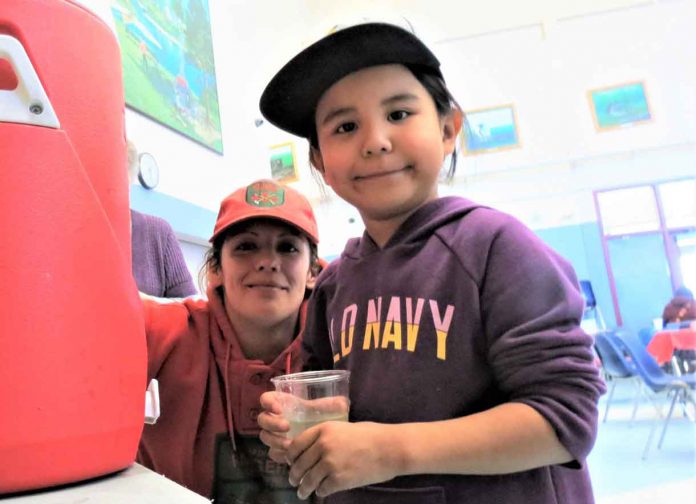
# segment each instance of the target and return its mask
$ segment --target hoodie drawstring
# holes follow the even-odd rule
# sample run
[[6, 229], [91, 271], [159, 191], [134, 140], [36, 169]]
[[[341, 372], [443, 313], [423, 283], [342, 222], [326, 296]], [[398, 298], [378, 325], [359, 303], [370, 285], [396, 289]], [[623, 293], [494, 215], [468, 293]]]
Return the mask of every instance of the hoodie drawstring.
[[[231, 404], [228, 379], [230, 358], [231, 354], [231, 347], [229, 344], [226, 351], [224, 372], [223, 373], [223, 378], [225, 393], [225, 397], [226, 417], [228, 432], [233, 452], [236, 452], [236, 445], [233, 427], [233, 421]], [[232, 459], [236, 461], [236, 457]]]
[[[233, 452], [236, 452], [236, 443], [234, 433], [234, 425], [231, 405], [229, 385], [229, 368], [231, 357], [231, 346], [228, 345], [226, 350], [225, 357], [224, 372], [222, 373], [224, 386], [225, 400], [225, 405], [226, 421], [229, 437]], [[285, 374], [290, 374], [292, 369], [292, 353], [289, 349], [285, 358]]]

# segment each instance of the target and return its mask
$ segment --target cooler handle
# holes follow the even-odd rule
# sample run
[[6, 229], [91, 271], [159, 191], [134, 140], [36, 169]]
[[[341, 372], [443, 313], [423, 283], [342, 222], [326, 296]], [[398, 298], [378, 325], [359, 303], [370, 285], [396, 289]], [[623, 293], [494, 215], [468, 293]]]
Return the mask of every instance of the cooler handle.
[[56, 128], [60, 128], [60, 124], [49, 99], [28, 56], [20, 42], [12, 36], [0, 34], [0, 59], [8, 60], [17, 77], [18, 85], [14, 90], [0, 90], [0, 122], [6, 122], [21, 123]]

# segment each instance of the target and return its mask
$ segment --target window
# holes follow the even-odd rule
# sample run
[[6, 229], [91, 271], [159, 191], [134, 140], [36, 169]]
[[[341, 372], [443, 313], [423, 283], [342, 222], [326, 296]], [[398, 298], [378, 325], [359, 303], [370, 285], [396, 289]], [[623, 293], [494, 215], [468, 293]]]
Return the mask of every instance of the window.
[[664, 214], [666, 228], [673, 228], [696, 227], [696, 180], [691, 179], [659, 184], [658, 189]]
[[605, 235], [613, 236], [659, 230], [660, 226], [658, 211], [653, 189], [651, 186], [641, 186], [600, 192], [596, 193]]

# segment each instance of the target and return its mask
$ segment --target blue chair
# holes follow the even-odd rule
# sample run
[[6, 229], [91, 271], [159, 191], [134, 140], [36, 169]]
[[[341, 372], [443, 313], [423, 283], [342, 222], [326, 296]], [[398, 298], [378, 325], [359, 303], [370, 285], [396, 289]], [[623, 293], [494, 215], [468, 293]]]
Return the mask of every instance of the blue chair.
[[[664, 372], [653, 358], [642, 345], [637, 336], [627, 333], [607, 333], [607, 336], [621, 352], [625, 360], [630, 360], [644, 384], [656, 394], [666, 392], [668, 398], [672, 395], [669, 411], [664, 420], [662, 432], [658, 444], [658, 450], [661, 446], [676, 404], [680, 398], [685, 408], [684, 411], [686, 415], [686, 402], [691, 402], [696, 408], [696, 402], [691, 392], [696, 388], [696, 376], [692, 375], [682, 376], [675, 376]], [[651, 429], [642, 457], [645, 460], [652, 441], [657, 421], [663, 417], [661, 409], [657, 403], [653, 400], [658, 416]]]
[[631, 420], [633, 420], [635, 416], [640, 395], [640, 382], [635, 365], [631, 362], [625, 359], [621, 351], [609, 338], [607, 334], [600, 332], [595, 335], [595, 349], [600, 359], [604, 373], [607, 382], [611, 382], [604, 415], [602, 421], [606, 422], [616, 386], [619, 381], [630, 381], [637, 387], [637, 391], [635, 399], [635, 404]]
[[638, 333], [639, 338], [644, 347], [648, 347], [647, 346], [650, 342], [653, 336], [655, 331], [651, 328], [647, 327], [643, 328], [641, 328]]

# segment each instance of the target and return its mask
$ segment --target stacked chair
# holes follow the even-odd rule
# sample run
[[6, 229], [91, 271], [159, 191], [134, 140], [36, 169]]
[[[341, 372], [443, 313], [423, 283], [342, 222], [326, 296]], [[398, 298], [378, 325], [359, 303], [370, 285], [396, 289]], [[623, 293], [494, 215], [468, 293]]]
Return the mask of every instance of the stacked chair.
[[[661, 447], [675, 408], [678, 402], [682, 405], [685, 416], [688, 418], [688, 403], [692, 404], [696, 409], [696, 401], [693, 393], [696, 388], [696, 375], [677, 376], [666, 373], [657, 363], [644, 347], [637, 336], [626, 332], [618, 333], [609, 331], [596, 336], [597, 348], [601, 355], [602, 349], [611, 356], [615, 366], [619, 359], [624, 364], [618, 364], [625, 370], [632, 370], [641, 380], [643, 387], [652, 393], [647, 395], [657, 410], [657, 417], [652, 427], [642, 455], [643, 460], [647, 457], [658, 422], [662, 419], [663, 425], [662, 430], [658, 443], [658, 449]], [[670, 405], [666, 418], [663, 414], [657, 399], [663, 392], [670, 400]], [[637, 410], [634, 406], [633, 418]]]
[[606, 422], [617, 384], [621, 381], [630, 381], [636, 388], [636, 394], [634, 402], [634, 408], [631, 421], [634, 419], [640, 399], [641, 391], [641, 380], [639, 376], [634, 363], [625, 359], [621, 351], [609, 338], [608, 332], [601, 332], [595, 335], [595, 349], [601, 361], [606, 381], [610, 384], [605, 411], [602, 422]]

